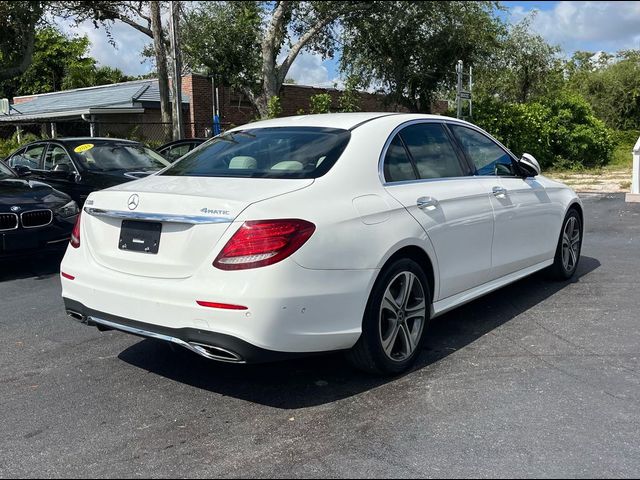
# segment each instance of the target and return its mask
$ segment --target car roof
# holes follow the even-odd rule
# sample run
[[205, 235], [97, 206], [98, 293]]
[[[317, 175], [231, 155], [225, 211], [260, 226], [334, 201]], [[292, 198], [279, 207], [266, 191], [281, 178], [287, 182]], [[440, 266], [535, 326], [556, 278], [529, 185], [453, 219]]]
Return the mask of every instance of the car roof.
[[339, 113], [304, 115], [278, 118], [255, 122], [235, 128], [229, 131], [243, 130], [250, 128], [291, 127], [304, 127], [335, 128], [339, 129], [352, 130], [366, 123], [383, 118], [394, 117], [398, 124], [408, 121], [421, 119], [426, 120], [442, 120], [464, 123], [468, 123], [463, 121], [448, 117], [439, 115], [421, 114], [416, 114], [397, 112], [360, 112], [356, 113]]

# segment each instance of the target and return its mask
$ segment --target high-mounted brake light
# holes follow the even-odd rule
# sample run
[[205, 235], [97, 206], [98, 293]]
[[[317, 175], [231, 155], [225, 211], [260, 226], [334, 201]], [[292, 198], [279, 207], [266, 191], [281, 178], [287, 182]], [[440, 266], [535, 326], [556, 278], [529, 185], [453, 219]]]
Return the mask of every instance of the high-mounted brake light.
[[311, 236], [315, 230], [315, 225], [305, 220], [293, 219], [246, 221], [228, 242], [212, 265], [223, 270], [238, 270], [256, 268], [274, 264], [290, 256], [302, 246]]
[[77, 217], [77, 219], [73, 229], [71, 235], [70, 243], [72, 247], [76, 249], [80, 247], [80, 235], [81, 213], [79, 213]]

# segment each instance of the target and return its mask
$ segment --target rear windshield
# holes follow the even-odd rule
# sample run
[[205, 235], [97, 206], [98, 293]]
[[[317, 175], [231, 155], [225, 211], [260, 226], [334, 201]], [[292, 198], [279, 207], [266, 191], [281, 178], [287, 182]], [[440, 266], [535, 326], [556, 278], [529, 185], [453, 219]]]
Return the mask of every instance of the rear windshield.
[[271, 178], [316, 178], [325, 174], [333, 165], [345, 149], [350, 138], [350, 131], [340, 129], [306, 127], [280, 127], [249, 129], [227, 133], [213, 139], [186, 155], [171, 167], [160, 174], [170, 176], [229, 177]]
[[89, 170], [98, 172], [119, 171], [158, 171], [170, 165], [170, 162], [156, 152], [142, 145], [138, 144], [110, 142], [97, 142], [95, 143], [87, 143], [72, 145], [72, 149], [84, 168]]

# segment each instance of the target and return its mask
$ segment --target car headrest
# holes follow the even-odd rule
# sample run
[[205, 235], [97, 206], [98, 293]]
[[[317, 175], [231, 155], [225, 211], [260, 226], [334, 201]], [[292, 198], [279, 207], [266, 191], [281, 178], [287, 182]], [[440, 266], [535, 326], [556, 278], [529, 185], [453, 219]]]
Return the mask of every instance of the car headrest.
[[278, 163], [271, 167], [271, 170], [276, 170], [297, 171], [301, 171], [305, 169], [302, 163], [297, 161], [284, 161]]
[[236, 156], [231, 159], [229, 163], [229, 169], [257, 169], [257, 161], [255, 158], [248, 156]]

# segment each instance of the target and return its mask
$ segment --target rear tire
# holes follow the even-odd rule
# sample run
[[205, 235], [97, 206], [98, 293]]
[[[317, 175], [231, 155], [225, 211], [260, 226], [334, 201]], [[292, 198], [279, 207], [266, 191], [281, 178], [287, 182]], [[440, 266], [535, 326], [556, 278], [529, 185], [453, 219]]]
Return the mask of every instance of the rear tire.
[[397, 375], [409, 369], [414, 363], [421, 350], [424, 339], [424, 332], [430, 320], [431, 304], [430, 291], [427, 276], [418, 263], [411, 259], [406, 258], [395, 261], [384, 269], [375, 283], [366, 307], [363, 320], [362, 335], [354, 347], [347, 354], [347, 358], [353, 366], [366, 372], [381, 375]]
[[583, 230], [582, 221], [578, 212], [575, 208], [571, 208], [567, 214], [563, 222], [558, 243], [553, 265], [549, 267], [549, 272], [552, 278], [561, 281], [565, 281], [571, 278], [576, 272], [580, 259], [583, 236]]

